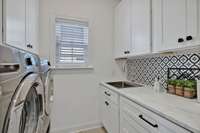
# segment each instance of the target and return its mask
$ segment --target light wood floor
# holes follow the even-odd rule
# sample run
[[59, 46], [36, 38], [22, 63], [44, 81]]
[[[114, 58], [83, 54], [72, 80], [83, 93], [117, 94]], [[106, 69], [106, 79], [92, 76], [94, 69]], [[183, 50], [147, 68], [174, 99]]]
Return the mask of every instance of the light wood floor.
[[94, 129], [86, 131], [80, 132], [81, 133], [107, 133], [104, 128], [97, 128], [99, 129]]

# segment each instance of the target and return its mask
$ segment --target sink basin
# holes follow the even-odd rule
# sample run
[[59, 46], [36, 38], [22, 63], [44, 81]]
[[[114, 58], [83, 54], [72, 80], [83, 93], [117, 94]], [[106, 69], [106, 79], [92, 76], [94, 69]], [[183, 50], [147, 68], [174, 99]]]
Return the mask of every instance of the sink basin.
[[135, 87], [142, 87], [142, 85], [130, 82], [124, 81], [119, 81], [115, 82], [108, 82], [106, 83], [118, 89], [128, 88]]

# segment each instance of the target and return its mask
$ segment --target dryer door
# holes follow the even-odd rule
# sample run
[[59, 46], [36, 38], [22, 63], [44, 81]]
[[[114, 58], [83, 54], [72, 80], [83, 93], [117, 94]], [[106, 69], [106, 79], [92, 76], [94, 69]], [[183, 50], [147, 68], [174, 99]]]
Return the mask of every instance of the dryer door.
[[28, 76], [27, 76], [20, 85], [16, 92], [14, 96], [11, 104], [9, 108], [9, 111], [7, 115], [6, 121], [4, 125], [4, 133], [38, 133], [38, 127], [42, 125], [38, 125], [38, 122], [40, 118], [43, 114], [44, 113], [43, 109], [44, 97], [43, 99], [44, 94], [44, 90], [41, 79], [37, 74], [32, 74]]

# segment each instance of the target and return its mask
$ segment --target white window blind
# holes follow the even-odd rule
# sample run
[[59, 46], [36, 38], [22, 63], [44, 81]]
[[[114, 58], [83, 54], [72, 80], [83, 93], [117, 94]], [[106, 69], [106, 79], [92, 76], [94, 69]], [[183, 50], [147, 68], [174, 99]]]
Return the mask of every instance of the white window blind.
[[64, 19], [56, 19], [56, 63], [59, 64], [73, 64], [71, 65], [78, 64], [87, 64], [88, 62], [88, 22], [84, 22], [72, 20]]

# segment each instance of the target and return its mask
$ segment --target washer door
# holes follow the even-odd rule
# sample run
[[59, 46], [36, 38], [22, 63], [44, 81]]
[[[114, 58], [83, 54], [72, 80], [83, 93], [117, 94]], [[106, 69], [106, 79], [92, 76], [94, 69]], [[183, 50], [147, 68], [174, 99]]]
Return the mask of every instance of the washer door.
[[44, 98], [43, 100], [44, 92], [43, 94], [44, 89], [42, 85], [42, 82], [40, 78], [37, 74], [32, 74], [30, 75], [24, 79], [14, 96], [11, 104], [9, 110], [5, 124], [4, 133], [38, 133], [38, 127], [41, 125], [38, 125], [38, 120], [39, 122], [40, 117], [43, 113], [43, 108]]

